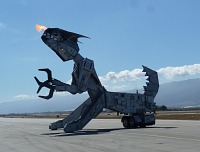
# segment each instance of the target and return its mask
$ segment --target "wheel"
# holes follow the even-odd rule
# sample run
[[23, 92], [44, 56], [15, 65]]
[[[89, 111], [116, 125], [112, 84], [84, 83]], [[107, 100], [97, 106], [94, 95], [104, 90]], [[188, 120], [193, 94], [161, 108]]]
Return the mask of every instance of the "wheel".
[[130, 125], [129, 120], [127, 116], [123, 116], [121, 122], [122, 120], [122, 123], [125, 129], [126, 128], [130, 128]]
[[138, 126], [136, 126], [134, 117], [131, 117], [130, 115], [129, 120], [130, 128], [136, 128]]
[[146, 124], [142, 124], [138, 126], [141, 128], [145, 128], [146, 126]]

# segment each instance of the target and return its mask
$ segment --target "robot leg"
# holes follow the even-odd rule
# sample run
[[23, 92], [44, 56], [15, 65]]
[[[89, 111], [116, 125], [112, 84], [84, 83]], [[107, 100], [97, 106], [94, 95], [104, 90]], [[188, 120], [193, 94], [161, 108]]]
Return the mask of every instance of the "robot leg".
[[50, 124], [49, 127], [49, 129], [54, 130], [56, 130], [60, 128], [63, 128], [65, 124], [72, 122], [76, 120], [81, 117], [81, 115], [85, 105], [88, 105], [92, 102], [90, 98], [87, 99], [87, 100], [78, 107], [70, 114], [62, 120], [59, 120]]
[[102, 95], [95, 101], [93, 101], [89, 104], [88, 104], [84, 102], [84, 104], [80, 118], [75, 121], [69, 122], [71, 123], [66, 123], [64, 126], [64, 130], [66, 133], [73, 132], [79, 130], [80, 130], [87, 125], [87, 124], [91, 119], [95, 118], [98, 114], [102, 112], [102, 111], [105, 106], [105, 99], [104, 94], [100, 94]]

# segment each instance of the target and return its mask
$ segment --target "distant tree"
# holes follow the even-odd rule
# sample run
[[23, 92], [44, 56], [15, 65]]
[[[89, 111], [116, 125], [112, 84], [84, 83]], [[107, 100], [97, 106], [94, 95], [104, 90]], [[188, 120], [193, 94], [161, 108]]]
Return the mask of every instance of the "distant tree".
[[166, 111], [167, 110], [167, 106], [163, 105], [161, 106], [161, 110]]
[[168, 110], [167, 106], [163, 105], [159, 106], [156, 106], [156, 111], [164, 111]]

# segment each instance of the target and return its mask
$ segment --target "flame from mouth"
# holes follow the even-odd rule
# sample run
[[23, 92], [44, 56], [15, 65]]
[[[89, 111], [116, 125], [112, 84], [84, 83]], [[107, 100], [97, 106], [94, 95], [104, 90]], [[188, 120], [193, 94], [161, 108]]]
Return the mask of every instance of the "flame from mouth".
[[36, 24], [36, 30], [39, 32], [43, 31], [41, 30], [46, 30], [48, 28], [45, 26], [41, 26], [43, 25]]

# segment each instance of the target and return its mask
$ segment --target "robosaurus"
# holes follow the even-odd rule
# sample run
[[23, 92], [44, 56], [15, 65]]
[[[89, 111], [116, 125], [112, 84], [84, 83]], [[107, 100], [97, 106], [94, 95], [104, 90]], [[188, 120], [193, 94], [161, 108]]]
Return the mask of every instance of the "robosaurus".
[[59, 120], [49, 125], [49, 129], [54, 130], [60, 128], [64, 128], [64, 132], [73, 132], [82, 129], [91, 119], [95, 118], [98, 114], [102, 112], [104, 108], [110, 109], [124, 115], [121, 120], [122, 123], [125, 128], [144, 127], [148, 125], [155, 125], [155, 115], [154, 117], [155, 106], [154, 99], [158, 91], [159, 87], [158, 76], [156, 72], [144, 66], [143, 67], [143, 72], [146, 72], [147, 79], [148, 81], [144, 87], [144, 93], [130, 93], [110, 92], [105, 89], [102, 85], [99, 79], [95, 70], [93, 60], [86, 58], [82, 57], [79, 53], [78, 38], [88, 38], [88, 37], [78, 34], [70, 32], [57, 28], [47, 28], [44, 32], [41, 38], [45, 44], [49, 47], [61, 58], [63, 62], [71, 60], [75, 61], [74, 62], [74, 66], [72, 74], [72, 80], [71, 85], [62, 82], [56, 79], [52, 78], [51, 70], [47, 69], [39, 69], [39, 71], [43, 71], [47, 73], [48, 78], [45, 82], [41, 82], [35, 77], [34, 77], [39, 86], [37, 93], [39, 93], [44, 86], [50, 90], [48, 96], [38, 96], [45, 99], [49, 99], [53, 97], [54, 91], [67, 91], [72, 94], [81, 93], [87, 91], [90, 97], [72, 112], [72, 113], [62, 120]]

